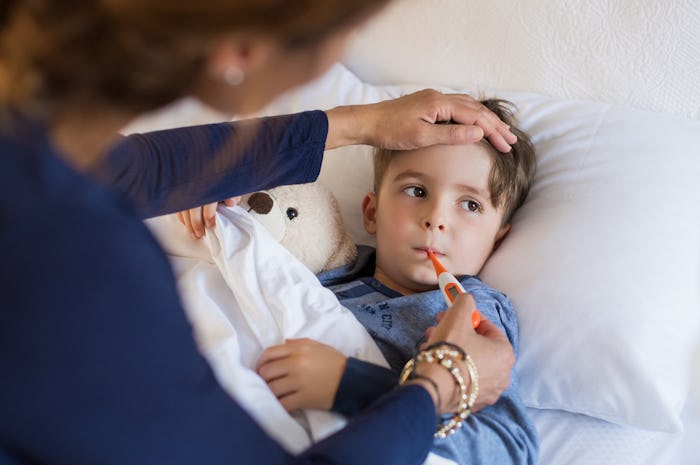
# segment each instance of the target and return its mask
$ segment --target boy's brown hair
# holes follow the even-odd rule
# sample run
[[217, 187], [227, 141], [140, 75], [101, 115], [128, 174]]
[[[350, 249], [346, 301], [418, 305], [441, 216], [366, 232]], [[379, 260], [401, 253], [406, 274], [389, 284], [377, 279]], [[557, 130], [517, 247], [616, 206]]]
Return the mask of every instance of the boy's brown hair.
[[[515, 126], [514, 106], [511, 102], [501, 99], [485, 99], [480, 102], [494, 113], [503, 121], [510, 126], [510, 130], [517, 136], [518, 140], [512, 147], [511, 151], [507, 153], [501, 153], [491, 146], [486, 139], [479, 142], [488, 145], [492, 160], [492, 167], [489, 177], [489, 186], [491, 201], [495, 208], [503, 207], [504, 213], [503, 220], [504, 224], [508, 222], [513, 212], [522, 205], [526, 197], [535, 172], [536, 161], [534, 148], [528, 134]], [[374, 154], [374, 192], [378, 194], [385, 173], [394, 155], [401, 151], [382, 149], [377, 149]]]

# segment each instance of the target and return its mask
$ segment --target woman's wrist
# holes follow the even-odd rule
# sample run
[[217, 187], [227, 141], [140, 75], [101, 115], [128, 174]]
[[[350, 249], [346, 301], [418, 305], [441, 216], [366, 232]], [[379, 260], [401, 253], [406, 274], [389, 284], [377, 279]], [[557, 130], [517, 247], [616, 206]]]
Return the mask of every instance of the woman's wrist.
[[325, 150], [329, 150], [340, 147], [350, 145], [363, 144], [367, 142], [368, 127], [371, 125], [367, 114], [360, 108], [365, 108], [370, 105], [351, 105], [347, 106], [341, 106], [325, 111], [328, 121], [328, 133], [326, 141]]
[[410, 374], [409, 379], [414, 380], [416, 379], [423, 380], [428, 383], [432, 387], [436, 394], [436, 395], [432, 397], [438, 399], [434, 403], [436, 406], [436, 412], [440, 413], [439, 412], [439, 408], [442, 404], [442, 399], [440, 393], [440, 389], [435, 381], [433, 381], [430, 377], [418, 374], [414, 370], [414, 372]]
[[[439, 422], [435, 437], [444, 438], [454, 433], [459, 429], [470, 414], [478, 395], [478, 372], [472, 359], [461, 347], [446, 341], [440, 341], [422, 350], [406, 363], [399, 378], [399, 383], [404, 384], [408, 382], [416, 383], [420, 382], [432, 395], [438, 413], [446, 414], [455, 405], [454, 412], [447, 418], [443, 417]], [[449, 375], [450, 380], [445, 380], [441, 372]], [[467, 368], [468, 377], [464, 376], [463, 368]], [[433, 387], [432, 392], [427, 386]], [[434, 369], [439, 367], [440, 371]]]
[[401, 384], [404, 385], [415, 385], [423, 387], [429, 394], [433, 402], [435, 408], [436, 414], [440, 414], [440, 410], [441, 396], [438, 389], [439, 389], [436, 382], [432, 381], [432, 379], [426, 376], [420, 376], [412, 378]]
[[457, 401], [457, 396], [458, 390], [450, 374], [443, 368], [435, 364], [423, 362], [419, 362], [413, 371], [420, 377], [427, 377], [433, 381], [438, 390], [436, 397], [436, 409], [443, 413], [452, 410]]

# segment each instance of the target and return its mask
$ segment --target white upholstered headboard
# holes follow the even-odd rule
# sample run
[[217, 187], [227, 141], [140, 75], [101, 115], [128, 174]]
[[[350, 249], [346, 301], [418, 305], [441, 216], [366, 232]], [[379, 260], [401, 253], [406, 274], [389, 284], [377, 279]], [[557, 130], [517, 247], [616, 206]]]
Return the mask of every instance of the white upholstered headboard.
[[668, 113], [693, 119], [700, 119], [700, 0], [396, 0], [361, 31], [351, 45], [345, 64], [364, 81], [379, 84], [410, 84], [442, 85], [462, 89], [536, 92], [557, 97], [574, 98], [630, 105], [638, 108]]

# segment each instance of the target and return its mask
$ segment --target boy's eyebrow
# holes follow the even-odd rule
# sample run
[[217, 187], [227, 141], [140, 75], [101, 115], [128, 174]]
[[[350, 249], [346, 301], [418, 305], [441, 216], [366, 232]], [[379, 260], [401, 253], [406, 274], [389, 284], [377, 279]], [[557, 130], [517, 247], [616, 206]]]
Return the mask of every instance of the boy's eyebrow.
[[[420, 179], [429, 177], [424, 173], [412, 170], [407, 170], [396, 175], [393, 180], [395, 182], [399, 182], [407, 178], [416, 178]], [[473, 186], [464, 184], [460, 184], [456, 186], [461, 190], [473, 193], [486, 199], [490, 201], [490, 192], [487, 190], [476, 188]]]
[[487, 190], [476, 188], [472, 186], [460, 184], [457, 187], [465, 191], [470, 192], [479, 196], [485, 199], [490, 200], [490, 192]]
[[395, 176], [393, 180], [394, 182], [401, 181], [406, 178], [423, 178], [427, 177], [425, 174], [417, 171], [412, 170], [408, 170], [402, 172]]

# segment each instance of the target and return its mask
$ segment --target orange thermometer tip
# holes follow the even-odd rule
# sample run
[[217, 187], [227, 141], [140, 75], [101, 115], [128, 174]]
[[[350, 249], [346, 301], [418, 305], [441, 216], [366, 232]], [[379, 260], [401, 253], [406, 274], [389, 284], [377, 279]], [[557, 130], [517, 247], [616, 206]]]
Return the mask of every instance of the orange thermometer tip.
[[471, 321], [472, 319], [472, 326], [474, 329], [478, 327], [480, 325], [481, 321], [481, 316], [480, 312], [476, 309], [472, 312]]
[[427, 253], [432, 262], [435, 269], [437, 275], [447, 272], [446, 268], [440, 263], [435, 255], [432, 251], [433, 250], [428, 250]]

